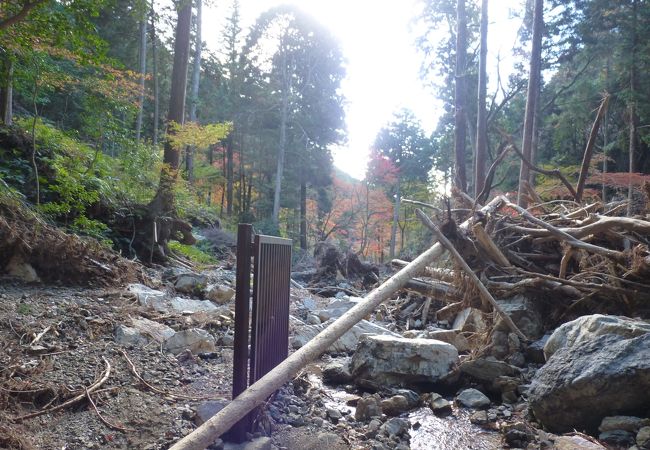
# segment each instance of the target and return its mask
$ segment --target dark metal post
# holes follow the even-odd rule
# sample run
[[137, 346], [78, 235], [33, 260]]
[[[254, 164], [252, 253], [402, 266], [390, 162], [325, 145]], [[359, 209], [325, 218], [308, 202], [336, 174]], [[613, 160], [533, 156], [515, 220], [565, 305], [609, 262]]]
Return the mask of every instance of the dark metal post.
[[[248, 352], [250, 313], [250, 279], [253, 229], [251, 224], [239, 224], [238, 229], [237, 241], [235, 319], [234, 351], [233, 358], [233, 385], [232, 398], [235, 398], [248, 387]], [[236, 442], [241, 442], [245, 440], [249, 425], [248, 417], [245, 417], [232, 428], [227, 437]]]

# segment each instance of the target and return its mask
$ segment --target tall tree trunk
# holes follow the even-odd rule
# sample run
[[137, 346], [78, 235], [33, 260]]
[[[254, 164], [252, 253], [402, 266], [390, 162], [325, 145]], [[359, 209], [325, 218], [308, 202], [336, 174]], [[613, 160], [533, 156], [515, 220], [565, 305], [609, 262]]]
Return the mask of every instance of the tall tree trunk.
[[13, 80], [14, 64], [10, 55], [6, 54], [2, 67], [3, 72], [2, 77], [2, 86], [0, 89], [0, 120], [7, 126], [12, 125], [13, 121]]
[[[455, 168], [456, 172], [455, 183], [457, 187], [463, 191], [467, 191], [467, 185], [465, 161], [466, 157], [465, 153], [466, 143], [466, 116], [467, 112], [466, 105], [466, 64], [467, 42], [467, 30], [465, 0], [457, 0], [457, 25], [456, 48], [455, 87]], [[394, 239], [392, 239], [391, 246], [392, 250], [390, 255], [391, 259], [394, 255]]]
[[300, 193], [300, 248], [306, 251], [307, 247], [307, 184], [304, 178], [301, 180]]
[[286, 45], [283, 38], [281, 45], [282, 71], [282, 100], [281, 109], [280, 132], [280, 136], [277, 157], [277, 163], [274, 192], [274, 198], [272, 216], [273, 224], [277, 227], [279, 224], [280, 198], [286, 148], [286, 131], [288, 116], [288, 106], [290, 83], [289, 75], [287, 66]]
[[[190, 44], [191, 12], [191, 2], [183, 1], [178, 10], [178, 20], [176, 28], [174, 50], [174, 61], [173, 65], [168, 119], [169, 123], [174, 122], [180, 124], [184, 124], [184, 117], [186, 94], [187, 74]], [[163, 166], [161, 173], [159, 186], [156, 195], [149, 206], [151, 211], [155, 216], [166, 215], [175, 215], [175, 209], [173, 189], [177, 178], [180, 160], [180, 149], [173, 147], [167, 139], [164, 145]]]
[[234, 174], [234, 169], [233, 165], [234, 153], [233, 149], [234, 143], [234, 137], [232, 132], [227, 138], [226, 145], [226, 164], [225, 168], [226, 176], [226, 197], [227, 207], [226, 212], [227, 216], [231, 217], [233, 210], [233, 196]]
[[157, 43], [155, 17], [154, 2], [152, 0], [150, 9], [151, 21], [152, 68], [153, 89], [154, 113], [153, 122], [152, 141], [155, 148], [158, 144], [159, 110], [159, 81], [157, 63]]
[[393, 215], [393, 219], [391, 227], [391, 238], [390, 243], [389, 258], [392, 259], [395, 257], [397, 230], [400, 210], [401, 198], [400, 182], [399, 177], [397, 181]]
[[[532, 148], [534, 128], [534, 119], [536, 108], [537, 93], [540, 85], [541, 61], [541, 47], [544, 24], [543, 17], [543, 0], [535, 0], [533, 22], [532, 50], [531, 50], [527, 100], [525, 112], [522, 151], [524, 157], [530, 161], [532, 152]], [[520, 167], [518, 198], [518, 205], [526, 208], [527, 204], [525, 195], [524, 186], [530, 177], [530, 168], [522, 161]]]
[[[190, 122], [197, 122], [196, 112], [197, 108], [200, 82], [201, 56], [202, 46], [202, 0], [196, 0], [196, 36], [194, 58], [190, 99], [189, 118]], [[191, 145], [186, 148], [186, 169], [188, 181], [191, 184], [194, 180], [194, 149]]]
[[475, 162], [475, 172], [474, 185], [475, 199], [483, 189], [485, 183], [487, 151], [487, 116], [486, 105], [487, 75], [486, 71], [488, 22], [488, 0], [482, 0], [481, 11], [480, 36], [481, 41], [480, 50], [478, 81], [478, 94], [477, 127]]
[[145, 12], [144, 17], [140, 23], [140, 49], [139, 53], [140, 61], [139, 98], [138, 103], [138, 112], [136, 122], [136, 141], [139, 142], [141, 137], [145, 92], [145, 87], [147, 51], [147, 20]]
[[636, 166], [635, 162], [636, 154], [636, 149], [638, 142], [638, 118], [636, 102], [637, 82], [637, 73], [636, 60], [638, 39], [637, 32], [637, 23], [638, 19], [637, 0], [633, 0], [632, 5], [632, 19], [633, 23], [631, 41], [629, 77], [630, 91], [628, 108], [629, 132], [629, 140], [628, 144], [629, 150], [629, 171], [628, 200], [627, 215], [632, 217], [633, 211], [633, 175], [636, 171]]

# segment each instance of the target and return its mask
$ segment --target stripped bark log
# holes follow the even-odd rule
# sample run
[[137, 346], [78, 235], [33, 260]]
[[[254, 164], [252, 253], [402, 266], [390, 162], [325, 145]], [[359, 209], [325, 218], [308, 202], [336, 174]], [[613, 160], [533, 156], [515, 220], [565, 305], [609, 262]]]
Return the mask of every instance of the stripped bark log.
[[[294, 376], [299, 370], [325, 352], [334, 342], [382, 303], [402, 288], [407, 281], [444, 253], [444, 248], [440, 243], [436, 243], [407, 266], [402, 269], [369, 294], [360, 302], [301, 348], [292, 354], [276, 367], [252, 385], [223, 409], [191, 433], [173, 445], [169, 450], [201, 450], [212, 444], [215, 440], [256, 407], [260, 405], [274, 392]], [[502, 203], [502, 199], [496, 198], [485, 207], [483, 212], [486, 213], [497, 208]], [[466, 228], [472, 224], [469, 220], [460, 225]]]
[[509, 267], [512, 265], [507, 258], [496, 245], [480, 223], [476, 223], [472, 228], [475, 236], [480, 246], [496, 264], [502, 267]]
[[[427, 277], [432, 278], [436, 280], [452, 283], [456, 278], [456, 272], [452, 270], [444, 268], [425, 267], [420, 275]], [[401, 268], [406, 267], [410, 262], [398, 259], [393, 259], [391, 262], [392, 265], [397, 268]]]
[[515, 210], [529, 221], [548, 230], [551, 235], [565, 242], [573, 247], [583, 249], [593, 253], [608, 257], [620, 262], [625, 261], [625, 255], [621, 252], [609, 249], [584, 242], [534, 216], [524, 209], [510, 202], [505, 197], [501, 197], [507, 206]]
[[592, 126], [583, 157], [579, 179], [577, 183], [575, 201], [581, 203], [583, 194], [589, 167], [592, 159], [593, 150], [600, 126], [600, 124], [608, 107], [610, 96], [606, 93], [601, 103], [596, 117]]
[[[612, 217], [597, 215], [596, 220], [579, 227], [570, 227], [556, 228], [560, 231], [578, 239], [591, 235], [616, 229], [629, 232], [635, 232], [644, 235], [650, 235], [650, 222], [643, 220], [625, 217]], [[548, 230], [523, 227], [511, 227], [518, 232], [535, 237], [546, 237], [554, 235]]]
[[514, 323], [510, 317], [506, 314], [476, 275], [453, 245], [434, 223], [419, 209], [415, 211], [420, 219], [427, 227], [431, 229], [439, 241], [452, 255], [456, 261], [466, 273], [469, 278], [476, 286], [484, 299], [489, 302], [497, 313], [504, 321], [507, 326], [522, 339], [527, 343], [528, 339]]

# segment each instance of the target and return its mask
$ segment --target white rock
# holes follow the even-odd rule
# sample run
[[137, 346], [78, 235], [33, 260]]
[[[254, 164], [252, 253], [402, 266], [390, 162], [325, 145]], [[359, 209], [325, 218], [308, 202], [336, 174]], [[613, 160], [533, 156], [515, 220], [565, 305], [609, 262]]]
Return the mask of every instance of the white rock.
[[134, 328], [119, 324], [115, 329], [115, 340], [118, 344], [128, 346], [140, 346], [148, 344], [149, 339], [145, 336], [138, 330]]
[[607, 334], [612, 334], [628, 338], [639, 336], [650, 332], [650, 323], [644, 321], [632, 319], [626, 317], [595, 314], [580, 317], [570, 322], [564, 324], [555, 330], [544, 346], [544, 354], [547, 361], [558, 349], [565, 347], [570, 347], [590, 341], [599, 336]]
[[[355, 350], [361, 336], [365, 334], [380, 335], [388, 335], [398, 337], [400, 336], [380, 326], [365, 320], [362, 320], [335, 342], [328, 350], [329, 353], [347, 353]], [[310, 325], [302, 323], [294, 328], [294, 335], [291, 341], [293, 348], [300, 348], [324, 329], [333, 323], [334, 319], [318, 325]], [[297, 319], [294, 318], [294, 324]]]
[[487, 329], [487, 325], [480, 310], [473, 308], [466, 308], [456, 315], [452, 328], [459, 331], [476, 332], [480, 333], [485, 331]]
[[452, 367], [458, 360], [458, 350], [452, 345], [444, 342], [431, 339], [411, 339], [383, 335], [373, 336], [364, 335], [360, 340], [356, 350], [351, 360], [350, 369], [357, 382], [367, 380], [379, 385], [399, 385], [404, 386], [412, 383], [429, 382], [437, 382], [448, 374]]
[[215, 302], [219, 304], [225, 304], [229, 302], [233, 298], [235, 294], [235, 290], [228, 286], [224, 285], [214, 284], [216, 285], [209, 285], [206, 289], [206, 298]]
[[135, 318], [131, 320], [133, 328], [137, 330], [144, 335], [153, 338], [157, 342], [161, 343], [175, 334], [175, 331], [171, 327], [145, 318]]
[[211, 352], [215, 351], [216, 347], [214, 338], [206, 331], [198, 328], [193, 328], [178, 332], [164, 342], [164, 348], [168, 351], [174, 354], [178, 354], [188, 349], [195, 354], [203, 352]]
[[15, 254], [10, 260], [5, 269], [8, 274], [12, 276], [20, 279], [25, 282], [29, 283], [41, 281], [36, 272], [34, 268], [19, 255]]
[[206, 312], [215, 311], [220, 309], [211, 302], [207, 300], [201, 300], [187, 299], [179, 297], [176, 297], [171, 300], [170, 305], [171, 309], [177, 312], [182, 313], [189, 312], [187, 313]]
[[168, 311], [170, 298], [167, 293], [159, 290], [152, 289], [142, 284], [129, 284], [127, 288], [129, 292], [133, 293], [141, 306], [151, 307], [158, 311], [164, 312]]

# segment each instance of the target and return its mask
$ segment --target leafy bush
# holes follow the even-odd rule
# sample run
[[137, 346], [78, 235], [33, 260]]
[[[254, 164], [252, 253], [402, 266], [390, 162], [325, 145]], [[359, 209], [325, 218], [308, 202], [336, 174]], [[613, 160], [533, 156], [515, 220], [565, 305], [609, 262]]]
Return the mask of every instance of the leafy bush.
[[185, 245], [179, 242], [175, 241], [171, 241], [167, 244], [171, 250], [185, 257], [198, 264], [217, 264], [217, 259], [205, 252], [195, 246]]

